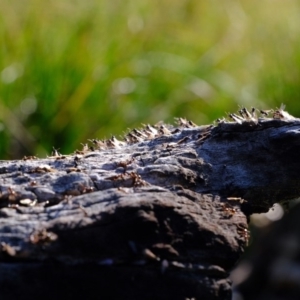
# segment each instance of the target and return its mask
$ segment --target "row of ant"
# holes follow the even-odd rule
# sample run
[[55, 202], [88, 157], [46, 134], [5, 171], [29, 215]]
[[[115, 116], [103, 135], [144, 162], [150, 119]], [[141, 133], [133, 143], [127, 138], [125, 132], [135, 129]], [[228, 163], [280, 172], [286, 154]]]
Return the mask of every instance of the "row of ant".
[[132, 182], [131, 185], [134, 187], [138, 187], [147, 185], [147, 182], [143, 180], [141, 176], [135, 172], [126, 172], [121, 174], [112, 176], [110, 177], [105, 178], [107, 179], [115, 182], [118, 181], [125, 181], [129, 179], [133, 181]]
[[[234, 206], [227, 202], [223, 203], [221, 203], [221, 206], [226, 218], [231, 218], [237, 211], [238, 213], [238, 209], [234, 207]], [[245, 227], [238, 224], [237, 227], [237, 232], [240, 236], [245, 242], [246, 246], [248, 246], [250, 238], [250, 232]], [[247, 201], [239, 197], [227, 197], [227, 201], [240, 205], [246, 202], [248, 202]]]
[[[258, 120], [257, 112], [259, 112], [261, 117], [266, 118], [264, 117], [269, 117], [270, 113], [274, 120], [275, 119], [282, 119], [286, 120], [295, 119], [285, 111], [284, 112], [285, 107], [282, 103], [279, 109], [272, 110], [274, 109], [266, 110], [260, 110], [253, 107], [252, 107], [250, 111], [248, 111], [246, 107], [241, 108], [238, 112], [240, 114], [230, 113], [228, 114], [229, 118], [233, 120], [235, 122], [239, 124], [241, 124], [244, 122], [249, 122], [255, 124], [257, 124]], [[224, 119], [216, 119], [219, 124], [227, 121], [223, 118]]]

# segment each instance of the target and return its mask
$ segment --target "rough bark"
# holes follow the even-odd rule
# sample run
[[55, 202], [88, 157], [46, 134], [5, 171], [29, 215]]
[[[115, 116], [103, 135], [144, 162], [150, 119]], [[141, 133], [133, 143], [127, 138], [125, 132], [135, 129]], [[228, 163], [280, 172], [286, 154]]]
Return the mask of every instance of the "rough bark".
[[300, 120], [282, 116], [276, 119], [246, 120], [242, 122], [221, 122], [217, 125], [195, 127], [190, 123], [182, 122], [178, 128], [163, 126], [156, 132], [153, 128], [141, 132], [129, 133], [126, 144], [113, 138], [105, 143], [94, 141], [100, 150], [89, 151], [85, 150], [77, 154], [62, 156], [58, 155], [44, 159], [28, 159], [20, 161], [2, 161], [0, 167], [0, 187], [1, 191], [0, 230], [1, 250], [0, 261], [0, 293], [2, 299], [17, 298], [27, 298], [80, 297], [87, 293], [91, 299], [231, 299], [231, 284], [227, 274], [235, 265], [248, 241], [247, 218], [251, 213], [267, 211], [274, 202], [287, 201], [299, 196], [300, 162], [295, 159], [300, 146]]

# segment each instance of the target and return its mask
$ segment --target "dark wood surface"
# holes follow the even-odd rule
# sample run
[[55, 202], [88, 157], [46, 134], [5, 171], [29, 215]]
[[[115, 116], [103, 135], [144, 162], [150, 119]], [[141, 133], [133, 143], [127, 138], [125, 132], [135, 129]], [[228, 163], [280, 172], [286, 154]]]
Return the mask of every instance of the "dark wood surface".
[[221, 122], [217, 125], [197, 126], [181, 121], [178, 127], [166, 126], [156, 129], [146, 129], [142, 132], [132, 132], [124, 143], [113, 138], [105, 142], [95, 141], [93, 152], [85, 148], [72, 155], [57, 155], [43, 159], [28, 158], [20, 161], [1, 161], [0, 166], [0, 238], [1, 242], [0, 265], [0, 299], [57, 298], [127, 299], [231, 299], [231, 283], [228, 274], [236, 264], [248, 242], [247, 219], [251, 213], [267, 211], [275, 202], [288, 201], [299, 195], [300, 163], [297, 159], [300, 148], [300, 120], [289, 117], [279, 117], [233, 122]]

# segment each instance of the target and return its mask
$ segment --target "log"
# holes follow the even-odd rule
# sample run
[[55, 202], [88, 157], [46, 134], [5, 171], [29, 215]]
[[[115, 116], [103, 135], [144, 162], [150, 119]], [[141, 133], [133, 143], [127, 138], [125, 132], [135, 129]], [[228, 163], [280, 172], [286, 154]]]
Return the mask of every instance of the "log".
[[248, 225], [249, 215], [256, 212], [265, 212], [276, 202], [288, 201], [299, 196], [300, 163], [296, 158], [300, 145], [300, 119], [295, 119], [279, 108], [271, 118], [262, 117], [257, 118], [246, 111], [238, 118], [232, 114], [233, 122], [221, 120], [216, 125], [198, 126], [183, 119], [178, 120], [178, 126], [160, 125], [156, 128], [148, 125], [142, 130], [135, 129], [127, 134], [124, 142], [113, 137], [107, 141], [92, 140], [93, 148], [84, 145], [83, 150], [70, 155], [61, 155], [55, 151], [53, 156], [42, 159], [27, 157], [19, 161], [0, 161], [0, 240], [1, 244], [0, 261], [0, 299], [56, 298], [123, 299], [231, 299], [231, 282], [228, 274], [236, 264], [249, 240]]

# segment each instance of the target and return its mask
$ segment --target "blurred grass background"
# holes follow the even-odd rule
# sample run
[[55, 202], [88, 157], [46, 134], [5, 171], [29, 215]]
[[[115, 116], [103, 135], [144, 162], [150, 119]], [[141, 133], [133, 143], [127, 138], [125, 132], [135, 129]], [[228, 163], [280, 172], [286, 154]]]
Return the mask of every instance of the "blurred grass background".
[[50, 0], [46, 2], [37, 0], [0, 0], [0, 159], [18, 159], [25, 155], [36, 155], [42, 157], [50, 154], [53, 146], [65, 154], [81, 148], [81, 144], [92, 138], [108, 138], [111, 134], [120, 135], [129, 127], [139, 126], [143, 123], [155, 123], [161, 120], [172, 123], [175, 116], [185, 117], [199, 124], [209, 123], [229, 111], [236, 111], [239, 105], [250, 107], [273, 108], [284, 103], [290, 113], [300, 117], [299, 95], [300, 90], [300, 1], [292, 0], [221, 0], [202, 1], [196, 0], [116, 0], [112, 1], [106, 0]]

